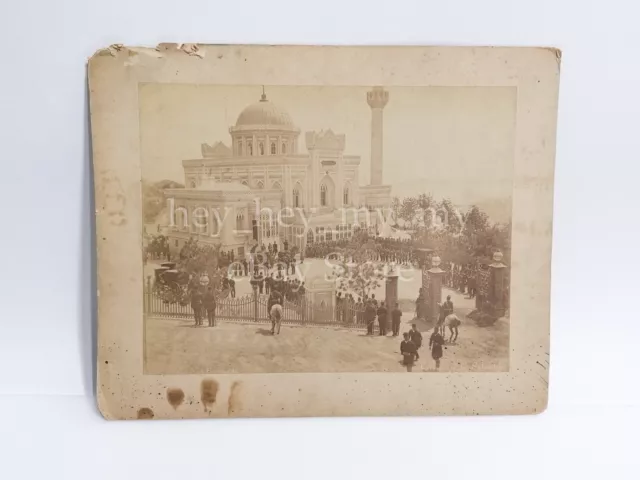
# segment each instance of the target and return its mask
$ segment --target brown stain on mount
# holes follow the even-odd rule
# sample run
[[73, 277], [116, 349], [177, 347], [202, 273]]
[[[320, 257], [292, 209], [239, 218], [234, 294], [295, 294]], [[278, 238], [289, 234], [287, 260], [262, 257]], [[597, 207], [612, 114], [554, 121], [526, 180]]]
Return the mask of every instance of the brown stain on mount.
[[203, 404], [205, 411], [209, 408], [215, 403], [217, 395], [219, 389], [219, 385], [217, 381], [212, 379], [204, 379], [201, 383], [201, 400]]
[[137, 418], [140, 419], [154, 419], [154, 415], [153, 411], [149, 408], [145, 407], [144, 408], [140, 408], [137, 413]]
[[172, 407], [176, 410], [184, 401], [185, 395], [182, 389], [176, 388], [168, 388], [166, 396], [167, 396], [167, 400]]
[[241, 382], [236, 381], [231, 385], [230, 394], [228, 400], [228, 416], [238, 412], [242, 407], [240, 398]]

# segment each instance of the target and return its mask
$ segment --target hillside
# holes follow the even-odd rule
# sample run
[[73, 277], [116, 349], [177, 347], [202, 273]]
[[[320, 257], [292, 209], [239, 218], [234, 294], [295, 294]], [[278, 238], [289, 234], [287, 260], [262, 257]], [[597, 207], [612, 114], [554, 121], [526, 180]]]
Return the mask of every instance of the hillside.
[[184, 185], [174, 181], [168, 180], [163, 180], [155, 182], [147, 182], [143, 180], [142, 185], [142, 192], [143, 214], [144, 223], [154, 223], [162, 210], [164, 209], [166, 201], [164, 197], [163, 190], [170, 188], [184, 188]]

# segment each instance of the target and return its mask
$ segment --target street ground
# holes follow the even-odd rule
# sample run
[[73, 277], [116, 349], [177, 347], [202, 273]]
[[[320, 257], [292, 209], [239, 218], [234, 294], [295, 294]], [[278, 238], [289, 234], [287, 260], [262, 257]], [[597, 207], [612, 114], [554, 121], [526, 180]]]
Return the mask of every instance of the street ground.
[[[269, 323], [241, 324], [219, 322], [216, 328], [194, 327], [192, 321], [160, 318], [148, 318], [146, 324], [147, 349], [145, 374], [254, 373], [333, 372], [400, 372], [406, 370], [401, 364], [399, 348], [402, 337], [368, 337], [365, 332], [333, 327], [282, 326], [281, 335], [271, 336]], [[454, 372], [491, 371], [508, 371], [509, 321], [502, 319], [492, 327], [479, 327], [465, 315], [473, 309], [473, 302], [456, 292], [443, 289], [443, 296], [450, 294], [461, 323], [457, 344], [447, 344], [439, 371]], [[428, 340], [433, 327], [421, 321], [416, 327], [423, 333], [424, 344], [420, 351], [421, 357], [413, 369], [414, 373], [432, 371], [435, 366], [428, 349]], [[402, 332], [410, 329], [413, 318], [414, 303], [407, 298], [400, 303], [403, 313]]]

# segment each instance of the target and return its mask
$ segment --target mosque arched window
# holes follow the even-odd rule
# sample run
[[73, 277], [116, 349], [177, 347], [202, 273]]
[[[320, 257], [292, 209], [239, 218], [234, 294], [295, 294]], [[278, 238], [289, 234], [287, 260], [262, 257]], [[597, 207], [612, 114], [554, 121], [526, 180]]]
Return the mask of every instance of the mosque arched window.
[[281, 153], [284, 154], [286, 154], [286, 143], [282, 143]]
[[297, 188], [293, 190], [293, 206], [296, 208], [300, 207], [300, 193], [298, 189]]
[[343, 192], [343, 204], [345, 205], [349, 205], [349, 187], [347, 186], [345, 186]]
[[264, 144], [265, 143], [261, 142], [259, 144], [259, 153], [261, 156], [264, 155]]
[[252, 156], [253, 154], [253, 148], [252, 141], [248, 141], [247, 145], [247, 149], [249, 156]]
[[320, 203], [323, 207], [327, 205], [327, 188], [326, 184], [322, 184], [320, 190]]
[[307, 234], [307, 243], [310, 244], [314, 243], [314, 234], [312, 229], [310, 229]]
[[278, 152], [276, 150], [277, 146], [276, 148], [276, 144], [277, 143], [273, 142], [271, 144], [271, 154], [274, 155]]
[[237, 149], [238, 155], [241, 156], [243, 155], [243, 145], [241, 140], [238, 141]]

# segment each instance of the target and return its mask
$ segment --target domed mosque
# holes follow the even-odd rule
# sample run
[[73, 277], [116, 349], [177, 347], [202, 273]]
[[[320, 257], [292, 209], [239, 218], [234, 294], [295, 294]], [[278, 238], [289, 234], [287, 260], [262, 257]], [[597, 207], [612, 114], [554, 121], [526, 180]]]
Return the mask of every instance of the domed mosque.
[[299, 152], [299, 131], [288, 112], [269, 100], [263, 87], [261, 98], [241, 111], [234, 126], [229, 127], [231, 142], [229, 146], [220, 141], [201, 145], [202, 158], [182, 160], [186, 189], [165, 189], [165, 196], [173, 205], [168, 234], [171, 248], [178, 251], [189, 238], [196, 236], [201, 243], [220, 244], [224, 251], [233, 250], [237, 258], [242, 258], [256, 246], [278, 245], [279, 252], [285, 243], [303, 250], [308, 243], [337, 240], [351, 237], [354, 223], [374, 225], [381, 223], [375, 210], [390, 208], [390, 186], [382, 185], [382, 111], [388, 100], [388, 92], [377, 86], [367, 94], [367, 101], [372, 109], [371, 136], [371, 185], [359, 186], [360, 156], [345, 154], [345, 135], [328, 130], [305, 132], [305, 152]]

